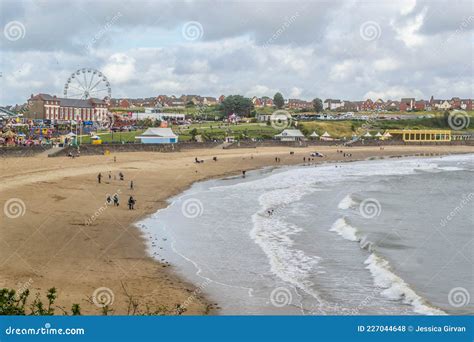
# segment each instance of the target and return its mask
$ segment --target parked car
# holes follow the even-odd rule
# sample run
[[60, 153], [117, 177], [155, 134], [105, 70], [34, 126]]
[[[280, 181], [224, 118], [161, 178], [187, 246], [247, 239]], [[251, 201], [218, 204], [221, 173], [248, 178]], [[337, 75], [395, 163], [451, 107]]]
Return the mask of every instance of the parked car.
[[325, 156], [321, 153], [317, 152], [313, 152], [309, 155], [312, 157], [323, 157]]

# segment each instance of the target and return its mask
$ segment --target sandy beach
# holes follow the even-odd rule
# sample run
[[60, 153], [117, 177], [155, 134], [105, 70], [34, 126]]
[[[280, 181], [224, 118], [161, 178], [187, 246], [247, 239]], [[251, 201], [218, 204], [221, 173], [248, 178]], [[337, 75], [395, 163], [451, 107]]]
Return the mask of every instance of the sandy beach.
[[[194, 182], [263, 167], [299, 164], [314, 151], [322, 152], [326, 157], [316, 158], [314, 162], [329, 162], [359, 160], [375, 157], [402, 156], [421, 154], [474, 153], [474, 146], [387, 146], [382, 150], [378, 147], [356, 147], [343, 149], [353, 155], [345, 158], [337, 151], [340, 147], [314, 147], [302, 148], [274, 147], [225, 150], [219, 149], [197, 150], [172, 153], [127, 153], [105, 156], [84, 156], [74, 159], [64, 157], [48, 158], [44, 156], [2, 159], [0, 166], [0, 201], [2, 208], [0, 219], [0, 287], [19, 289], [29, 288], [33, 293], [40, 292], [43, 297], [48, 288], [56, 287], [58, 291], [58, 305], [69, 310], [72, 303], [80, 303], [83, 314], [101, 314], [101, 309], [90, 302], [95, 290], [102, 287], [109, 288], [113, 293], [112, 314], [127, 314], [129, 302], [124, 290], [142, 305], [148, 305], [152, 310], [161, 305], [171, 308], [178, 304], [188, 303], [186, 314], [199, 315], [216, 312], [217, 305], [196, 292], [193, 284], [185, 283], [173, 274], [173, 265], [156, 262], [147, 255], [143, 238], [134, 223], [166, 206], [166, 199], [186, 189]], [[105, 205], [106, 194], [118, 193], [122, 202], [119, 207]], [[129, 211], [125, 202], [131, 194], [137, 201], [135, 210]], [[21, 204], [19, 214], [7, 206], [14, 201]], [[120, 171], [126, 176], [124, 182], [117, 179]], [[103, 176], [101, 184], [96, 181], [99, 171]], [[206, 161], [199, 164], [193, 162], [195, 157]], [[130, 189], [130, 180], [134, 181], [134, 190]], [[275, 157], [279, 157], [281, 161], [275, 164]]]

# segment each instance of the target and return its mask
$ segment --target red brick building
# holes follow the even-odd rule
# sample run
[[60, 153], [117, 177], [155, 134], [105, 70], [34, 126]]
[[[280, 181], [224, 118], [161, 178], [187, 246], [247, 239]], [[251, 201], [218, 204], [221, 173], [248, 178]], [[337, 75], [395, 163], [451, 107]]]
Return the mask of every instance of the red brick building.
[[289, 99], [287, 105], [288, 108], [291, 109], [309, 109], [313, 108], [312, 102], [296, 99]]
[[108, 111], [107, 103], [102, 100], [93, 98], [85, 100], [83, 99], [76, 99], [60, 98], [46, 94], [40, 94], [36, 95], [32, 95], [28, 101], [28, 110], [25, 114], [25, 118], [61, 121], [68, 121], [72, 120], [79, 121], [90, 121], [101, 122], [106, 120]]
[[414, 109], [415, 107], [415, 98], [402, 98], [400, 102], [400, 106], [399, 107], [400, 111], [410, 111]]

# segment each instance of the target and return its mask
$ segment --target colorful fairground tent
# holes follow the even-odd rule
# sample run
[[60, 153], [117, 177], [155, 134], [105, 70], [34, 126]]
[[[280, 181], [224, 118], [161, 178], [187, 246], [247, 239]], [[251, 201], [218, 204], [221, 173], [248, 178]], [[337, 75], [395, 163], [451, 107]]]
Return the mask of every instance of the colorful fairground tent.
[[17, 135], [14, 131], [10, 130], [8, 130], [6, 131], [1, 133], [0, 136], [0, 145], [11, 146], [15, 146], [17, 143]]
[[0, 121], [4, 121], [18, 118], [19, 116], [18, 114], [7, 109], [3, 107], [0, 107]]

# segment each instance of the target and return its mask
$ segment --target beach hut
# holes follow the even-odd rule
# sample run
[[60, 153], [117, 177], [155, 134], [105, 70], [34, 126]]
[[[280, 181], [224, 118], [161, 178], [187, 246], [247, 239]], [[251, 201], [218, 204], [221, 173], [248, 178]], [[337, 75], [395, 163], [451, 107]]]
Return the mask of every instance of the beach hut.
[[365, 132], [367, 133], [362, 136], [366, 138], [371, 138], [372, 136], [369, 132]]
[[62, 144], [63, 143], [69, 145], [69, 144], [74, 145], [76, 145], [77, 136], [75, 133], [71, 132], [69, 132], [69, 133], [61, 137]]
[[303, 134], [300, 130], [296, 129], [286, 129], [281, 132], [281, 133], [274, 136], [274, 138], [279, 140], [282, 141], [299, 141], [304, 139], [304, 135]]
[[93, 145], [98, 145], [102, 144], [102, 140], [100, 136], [96, 135], [95, 135], [91, 137], [91, 141]]
[[333, 140], [333, 139], [330, 134], [326, 131], [322, 136], [321, 134], [320, 140], [326, 141]]
[[315, 139], [319, 137], [319, 136], [314, 130], [313, 132], [310, 136], [311, 139]]
[[391, 138], [392, 136], [388, 131], [384, 133], [380, 139], [382, 140], [386, 140]]
[[382, 134], [379, 132], [377, 132], [375, 136], [376, 137], [380, 139], [382, 138]]
[[174, 134], [171, 128], [149, 128], [141, 135], [136, 137], [136, 139], [139, 139], [142, 144], [163, 144], [178, 143], [178, 136]]

